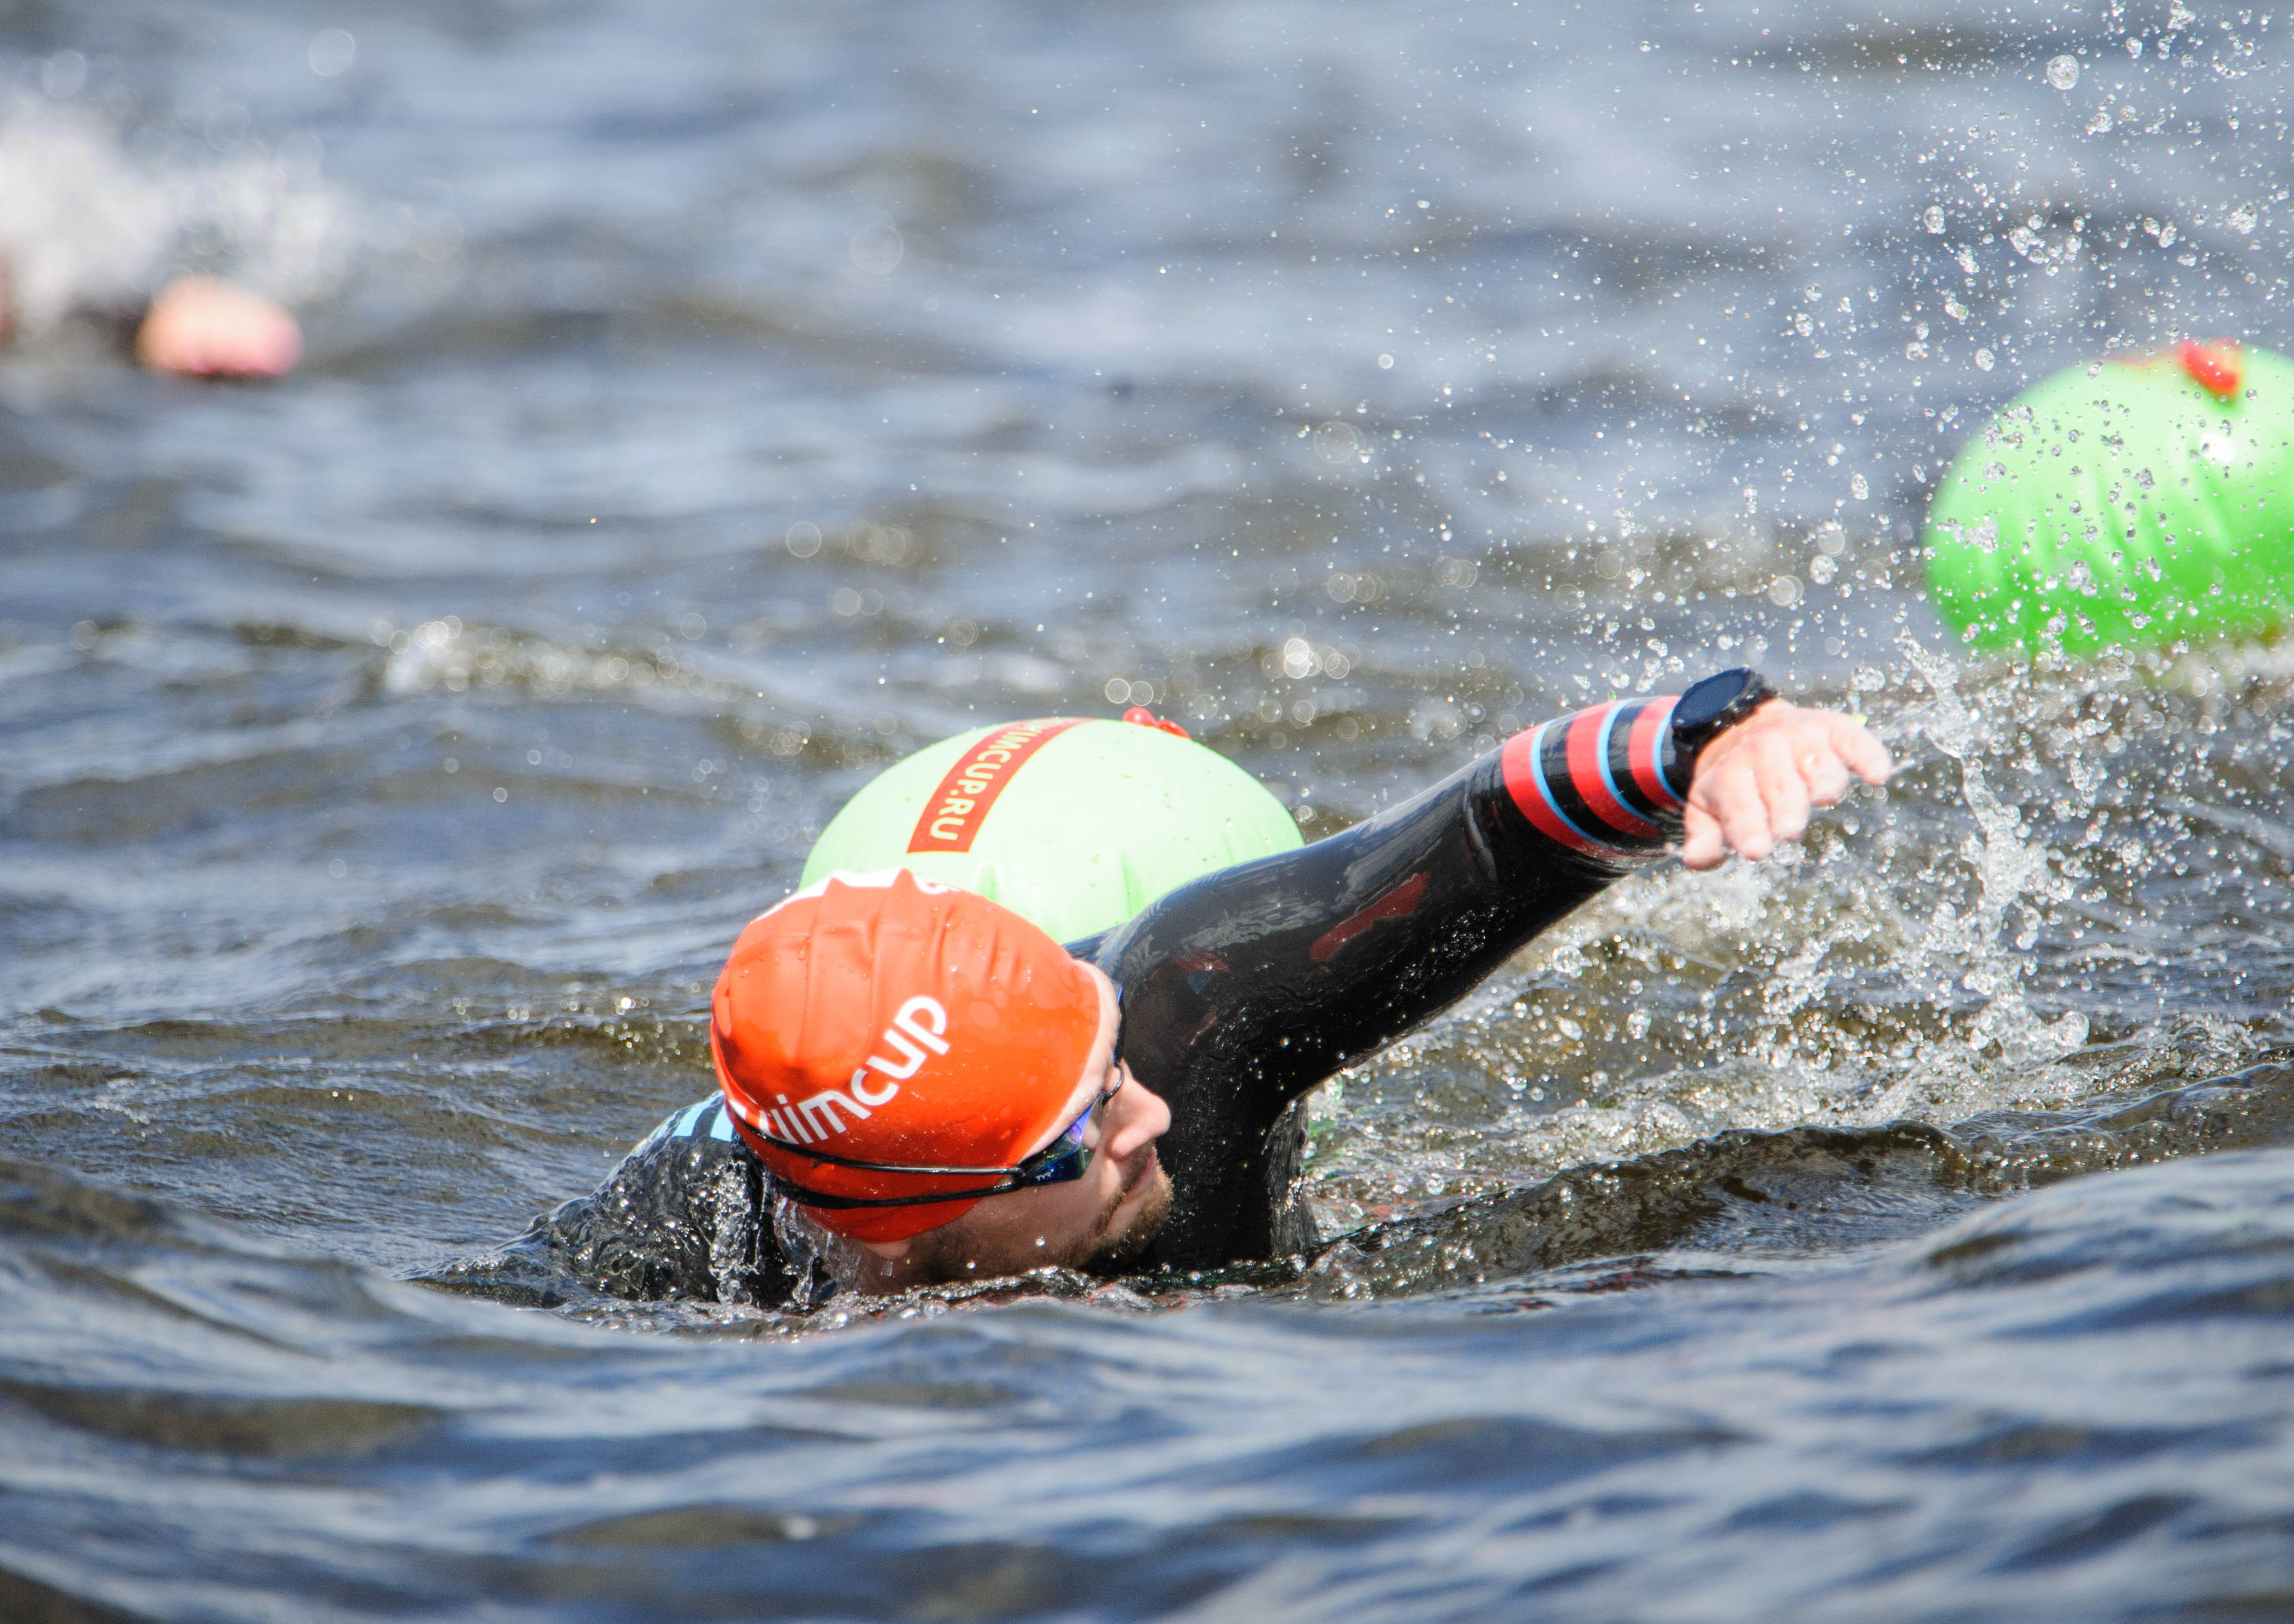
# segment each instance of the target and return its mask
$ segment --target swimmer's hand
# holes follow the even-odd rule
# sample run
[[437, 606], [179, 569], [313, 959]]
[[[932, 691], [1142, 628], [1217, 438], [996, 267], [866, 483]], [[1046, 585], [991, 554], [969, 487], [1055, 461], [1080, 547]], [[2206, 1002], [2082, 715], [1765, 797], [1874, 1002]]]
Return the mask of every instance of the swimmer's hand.
[[193, 275], [176, 278], [154, 298], [137, 332], [134, 347], [137, 360], [149, 369], [186, 377], [277, 377], [290, 371], [301, 358], [302, 337], [293, 316], [272, 301], [213, 277]]
[[1843, 714], [1804, 709], [1776, 698], [1708, 743], [1699, 755], [1688, 800], [1681, 859], [1692, 870], [1719, 867], [1732, 850], [1754, 862], [1766, 858], [1778, 842], [1795, 840], [1804, 832], [1811, 808], [1829, 808], [1840, 802], [1850, 787], [1851, 773], [1874, 785], [1883, 783], [1893, 767], [1886, 749], [1860, 722]]

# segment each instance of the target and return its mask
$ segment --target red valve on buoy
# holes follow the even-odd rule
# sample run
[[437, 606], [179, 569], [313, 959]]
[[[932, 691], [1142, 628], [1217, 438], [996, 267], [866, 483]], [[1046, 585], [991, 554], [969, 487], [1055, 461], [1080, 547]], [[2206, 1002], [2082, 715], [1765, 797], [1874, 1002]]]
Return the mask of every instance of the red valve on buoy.
[[2209, 345], [2186, 339], [2178, 345], [2176, 353], [2186, 374], [2219, 400], [2228, 401], [2238, 394], [2243, 384], [2243, 356], [2236, 341], [2220, 339]]
[[1122, 719], [1126, 722], [1158, 729], [1184, 739], [1190, 737], [1184, 727], [1173, 720], [1158, 719], [1144, 706], [1133, 706], [1124, 712]]

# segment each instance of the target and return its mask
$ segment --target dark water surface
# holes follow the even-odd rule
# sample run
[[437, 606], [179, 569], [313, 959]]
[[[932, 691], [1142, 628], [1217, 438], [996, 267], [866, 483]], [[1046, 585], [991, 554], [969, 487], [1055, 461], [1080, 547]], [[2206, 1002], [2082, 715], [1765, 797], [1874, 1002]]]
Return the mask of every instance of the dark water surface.
[[[59, 340], [12, 350], [0, 371], [0, 1609], [5, 1620], [1244, 1619], [2236, 1619], [2294, 1615], [2294, 662], [2269, 648], [2062, 670], [1966, 665], [1918, 591], [1926, 484], [1983, 411], [2059, 365], [2189, 332], [2287, 347], [2283, 35], [2294, 20], [2210, 5], [1140, 5], [55, 4], [4, 13], [10, 118], [88, 117], [147, 171], [289, 158], [352, 201], [339, 291], [306, 312], [311, 361], [281, 386], [196, 388]], [[1553, 710], [1753, 659], [1797, 693], [1867, 710], [1908, 766], [1764, 868], [1635, 877], [1440, 1023], [1324, 1091], [1312, 1180], [1329, 1251], [1196, 1284], [1045, 1279], [803, 1319], [574, 1300], [547, 1311], [488, 1300], [466, 1261], [597, 1180], [663, 1113], [706, 1092], [705, 988], [739, 923], [785, 893], [826, 817], [885, 760], [978, 721], [1153, 704], [1274, 786], [1311, 836], [1343, 826]]]

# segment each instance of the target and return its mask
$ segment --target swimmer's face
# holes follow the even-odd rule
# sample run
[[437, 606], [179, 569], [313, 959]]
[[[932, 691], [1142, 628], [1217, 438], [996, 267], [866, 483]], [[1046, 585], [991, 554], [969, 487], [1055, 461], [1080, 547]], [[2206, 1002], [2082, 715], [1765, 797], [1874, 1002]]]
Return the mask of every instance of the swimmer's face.
[[1094, 1044], [1064, 1107], [1031, 1152], [1046, 1147], [1099, 1096], [1107, 1095], [1086, 1136], [1095, 1155], [1082, 1178], [982, 1199], [955, 1222], [915, 1238], [907, 1254], [909, 1278], [916, 1283], [997, 1278], [1049, 1265], [1112, 1270], [1137, 1254], [1168, 1212], [1171, 1185], [1156, 1156], [1155, 1142], [1171, 1125], [1168, 1107], [1112, 1058], [1119, 1019], [1114, 987], [1102, 973], [1086, 965], [1100, 988], [1101, 1015]]

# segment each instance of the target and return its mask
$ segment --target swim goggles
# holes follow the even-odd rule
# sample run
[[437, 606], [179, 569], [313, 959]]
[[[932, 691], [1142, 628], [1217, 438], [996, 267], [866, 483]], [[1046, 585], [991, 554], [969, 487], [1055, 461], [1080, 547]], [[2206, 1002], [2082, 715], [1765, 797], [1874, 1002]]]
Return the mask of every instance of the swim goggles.
[[1126, 1084], [1127, 1078], [1119, 1072], [1113, 1084], [1096, 1095], [1084, 1111], [1046, 1146], [1013, 1165], [991, 1167], [923, 1165], [882, 1163], [844, 1158], [751, 1129], [755, 1137], [776, 1149], [818, 1163], [866, 1171], [933, 1176], [996, 1177], [1000, 1181], [984, 1188], [906, 1197], [859, 1198], [814, 1190], [774, 1174], [775, 1188], [803, 1206], [826, 1210], [898, 1207], [973, 1200], [995, 1195], [1079, 1180], [1090, 1167], [1097, 1150], [1086, 1143], [1088, 1127], [1104, 1107]]

